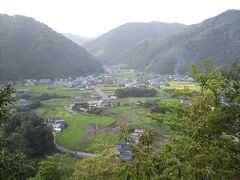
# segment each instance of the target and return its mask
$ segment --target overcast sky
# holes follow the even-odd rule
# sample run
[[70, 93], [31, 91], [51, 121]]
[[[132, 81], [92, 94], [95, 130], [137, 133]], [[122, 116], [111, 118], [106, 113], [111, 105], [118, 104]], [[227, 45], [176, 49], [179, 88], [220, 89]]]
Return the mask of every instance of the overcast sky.
[[152, 21], [173, 22], [177, 22], [185, 24], [193, 24], [198, 23], [206, 19], [217, 15], [229, 9], [240, 9], [240, 0], [0, 0], [0, 13], [5, 13], [11, 15], [19, 14], [35, 18], [37, 20], [46, 24], [56, 31], [58, 32], [71, 33], [86, 37], [92, 37], [105, 32], [127, 22], [148, 22]]

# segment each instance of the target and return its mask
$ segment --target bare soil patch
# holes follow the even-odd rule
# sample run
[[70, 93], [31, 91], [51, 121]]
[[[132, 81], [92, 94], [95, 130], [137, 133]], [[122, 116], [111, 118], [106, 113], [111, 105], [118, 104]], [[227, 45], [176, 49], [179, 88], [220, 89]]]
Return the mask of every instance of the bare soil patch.
[[139, 115], [145, 115], [149, 113], [150, 113], [150, 109], [139, 109], [135, 110], [136, 114]]
[[69, 106], [64, 106], [64, 109], [69, 112], [74, 114], [78, 114], [79, 113], [69, 108]]
[[117, 131], [116, 130], [117, 124], [116, 122], [112, 124], [107, 127], [104, 127], [99, 125], [87, 124], [84, 126], [84, 131], [87, 133], [79, 140], [83, 141], [87, 139], [97, 135], [98, 134], [103, 132], [108, 133], [114, 135], [118, 135]]

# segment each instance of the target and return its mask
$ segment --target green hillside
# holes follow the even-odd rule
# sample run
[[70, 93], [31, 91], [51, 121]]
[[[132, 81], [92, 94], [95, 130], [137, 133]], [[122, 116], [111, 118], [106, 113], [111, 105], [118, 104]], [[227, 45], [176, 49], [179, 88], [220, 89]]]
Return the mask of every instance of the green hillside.
[[67, 77], [71, 76], [76, 77], [81, 75], [85, 75], [102, 72], [103, 70], [101, 64], [91, 55], [85, 50], [62, 35], [54, 31], [46, 25], [36, 21], [34, 19], [18, 15], [14, 16], [11, 16], [0, 14], [0, 53], [1, 63], [0, 74], [1, 80], [7, 80], [10, 78], [16, 80], [28, 78], [33, 78], [37, 79], [44, 78]]
[[94, 40], [86, 43], [83, 46], [98, 59], [104, 64], [113, 64], [117, 62], [120, 55], [131, 47], [138, 42], [145, 39], [150, 39], [160, 37], [166, 37], [171, 34], [181, 31], [182, 29], [186, 27], [185, 25], [176, 23], [171, 23], [151, 22], [149, 23], [130, 23], [124, 24], [100, 36]]
[[212, 62], [213, 68], [217, 66], [227, 67], [235, 59], [240, 56], [240, 11], [234, 10], [229, 10], [215, 17], [206, 20], [198, 24], [189, 26], [180, 32], [163, 39], [158, 38], [150, 40], [145, 40], [137, 44], [124, 53], [118, 62], [123, 63], [127, 63], [131, 68], [160, 73], [184, 73], [190, 69], [190, 64], [193, 63], [199, 64], [204, 58], [212, 58]]
[[82, 46], [82, 44], [86, 43], [86, 42], [91, 40], [91, 38], [84, 38], [80, 36], [74, 34], [68, 33], [63, 33], [63, 35], [67, 38], [71, 40], [77, 44], [81, 46]]

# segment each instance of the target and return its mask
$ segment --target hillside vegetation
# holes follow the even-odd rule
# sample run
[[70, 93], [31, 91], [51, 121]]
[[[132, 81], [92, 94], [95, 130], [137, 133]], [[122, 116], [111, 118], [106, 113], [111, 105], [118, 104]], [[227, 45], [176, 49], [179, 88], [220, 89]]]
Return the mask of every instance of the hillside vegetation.
[[123, 52], [131, 47], [135, 44], [142, 40], [156, 38], [162, 38], [180, 31], [185, 27], [185, 25], [176, 23], [171, 23], [151, 22], [149, 23], [130, 23], [124, 24], [100, 36], [96, 39], [85, 44], [83, 46], [99, 60], [104, 64], [113, 64], [117, 62], [118, 58]]
[[157, 38], [143, 41], [137, 44], [124, 53], [121, 58], [118, 59], [118, 62], [128, 64], [131, 68], [164, 74], [169, 73], [184, 73], [190, 70], [190, 64], [193, 63], [199, 64], [204, 58], [212, 58], [211, 66], [215, 67], [217, 66], [228, 67], [233, 60], [240, 56], [240, 11], [236, 10], [229, 10], [215, 17], [206, 20], [198, 24], [189, 26], [180, 32], [163, 39], [161, 38]]
[[91, 40], [91, 38], [84, 38], [80, 36], [74, 34], [68, 33], [63, 33], [63, 35], [67, 38], [71, 40], [77, 44], [81, 46], [82, 44], [86, 43], [86, 42]]
[[102, 72], [103, 70], [99, 62], [94, 59], [95, 58], [85, 50], [62, 35], [54, 31], [46, 25], [36, 21], [34, 19], [18, 15], [14, 16], [11, 16], [0, 14], [0, 55], [1, 63], [0, 72], [1, 80], [7, 80], [10, 78], [16, 80], [28, 78], [33, 78], [37, 79], [44, 78], [67, 77], [71, 76], [76, 77], [81, 75], [85, 75]]

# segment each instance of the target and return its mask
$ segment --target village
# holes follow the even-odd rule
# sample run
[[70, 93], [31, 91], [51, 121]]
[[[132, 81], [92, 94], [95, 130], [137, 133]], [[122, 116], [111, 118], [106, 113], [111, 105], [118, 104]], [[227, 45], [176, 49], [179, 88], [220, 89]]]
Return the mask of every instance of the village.
[[[116, 135], [115, 130], [120, 123], [129, 121], [132, 127], [130, 134], [133, 140], [131, 144], [138, 145], [139, 136], [143, 133], [142, 124], [148, 119], [145, 115], [150, 111], [149, 107], [154, 107], [155, 101], [159, 99], [172, 100], [165, 89], [172, 88], [170, 82], [180, 82], [180, 88], [184, 88], [188, 83], [194, 83], [192, 78], [187, 76], [178, 74], [170, 75], [169, 74], [163, 75], [151, 73], [138, 72], [131, 69], [121, 69], [116, 66], [104, 66], [106, 73], [102, 74], [83, 77], [79, 77], [74, 79], [70, 77], [66, 78], [53, 79], [27, 79], [23, 81], [12, 82], [16, 88], [16, 92], [11, 96], [16, 97], [17, 107], [23, 109], [29, 109], [35, 112], [45, 119], [45, 121], [52, 130], [55, 139], [54, 141], [59, 150], [67, 149], [74, 153], [82, 154], [91, 153], [95, 151], [91, 149], [91, 144], [85, 147], [84, 143], [89, 139], [97, 137], [104, 132], [106, 136], [116, 140], [111, 141], [116, 149], [117, 156], [121, 156], [126, 161], [131, 159], [131, 153], [128, 149], [130, 144], [122, 141], [116, 139]], [[138, 88], [142, 87], [153, 88], [158, 91], [157, 97], [136, 98], [132, 100], [125, 98], [119, 98], [115, 92], [118, 89], [131, 88], [133, 87]], [[69, 119], [74, 119], [75, 116], [80, 118], [76, 121], [82, 121], [79, 130], [80, 134], [86, 133], [85, 136], [81, 135], [82, 143], [81, 148], [76, 145], [76, 141], [68, 146], [61, 134], [72, 133], [71, 126]], [[150, 128], [156, 128], [150, 119], [147, 125]], [[104, 118], [112, 119], [108, 122], [105, 122]], [[167, 141], [168, 137], [163, 138], [163, 142]], [[109, 142], [105, 137], [100, 139]], [[16, 111], [16, 107], [10, 110]], [[59, 104], [66, 101], [63, 105]], [[90, 118], [94, 118], [91, 120], [86, 120]], [[68, 118], [69, 114], [71, 118]]]

